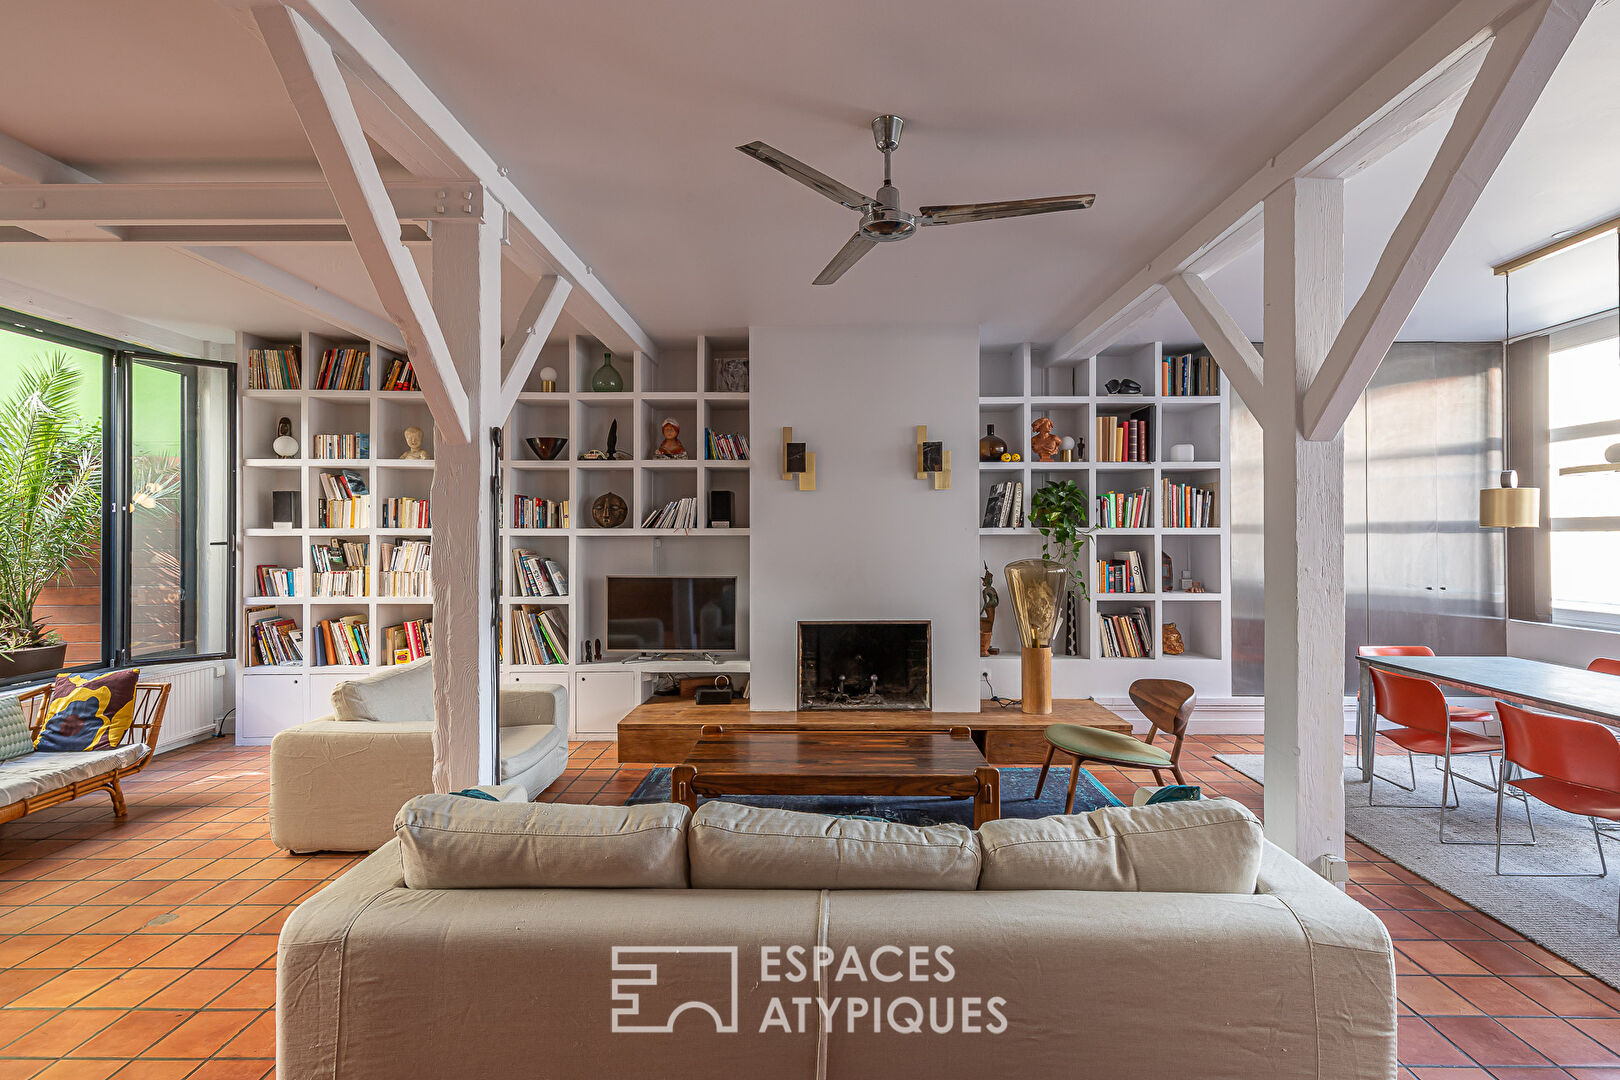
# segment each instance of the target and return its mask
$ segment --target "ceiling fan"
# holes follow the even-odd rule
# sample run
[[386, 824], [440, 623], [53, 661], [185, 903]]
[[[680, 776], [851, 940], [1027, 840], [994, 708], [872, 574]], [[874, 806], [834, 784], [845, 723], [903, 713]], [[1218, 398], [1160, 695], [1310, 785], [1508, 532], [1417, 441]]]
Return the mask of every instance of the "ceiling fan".
[[1089, 208], [1096, 199], [1093, 194], [920, 207], [916, 213], [906, 212], [899, 207], [899, 190], [891, 183], [891, 154], [898, 149], [904, 120], [896, 115], [874, 117], [871, 125], [875, 142], [884, 159], [883, 184], [871, 198], [763, 142], [755, 141], [736, 148], [862, 216], [857, 231], [812, 282], [817, 285], [834, 284], [844, 273], [877, 244], [907, 239], [920, 226], [932, 226]]

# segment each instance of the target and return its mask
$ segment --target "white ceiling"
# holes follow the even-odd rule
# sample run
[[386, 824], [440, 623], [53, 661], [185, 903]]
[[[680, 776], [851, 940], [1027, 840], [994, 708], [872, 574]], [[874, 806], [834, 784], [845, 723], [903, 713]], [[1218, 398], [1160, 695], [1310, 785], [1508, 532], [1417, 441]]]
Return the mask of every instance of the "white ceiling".
[[[693, 5], [505, 0], [360, 0], [361, 6], [642, 324], [661, 340], [766, 323], [979, 322], [990, 341], [1050, 338], [1112, 289], [1447, 8], [1446, 0], [1300, 0], [1285, 4], [1041, 2], [998, 6], [990, 23], [981, 4], [834, 0], [814, 5], [732, 0]], [[305, 177], [316, 171], [301, 131], [260, 41], [216, 0], [145, 0], [136, 6], [93, 0], [38, 0], [8, 9], [8, 37], [29, 47], [8, 52], [0, 130], [106, 180], [186, 175]], [[1488, 264], [1620, 209], [1620, 70], [1620, 4], [1597, 9], [1408, 326], [1406, 338], [1479, 338], [1500, 334], [1500, 286]], [[0, 276], [202, 336], [227, 339], [235, 328], [267, 332], [311, 323], [278, 299], [165, 250], [0, 244]], [[866, 124], [879, 111], [896, 111], [909, 121], [894, 170], [906, 205], [1096, 191], [1097, 207], [1086, 212], [931, 229], [873, 253], [832, 288], [808, 283], [853, 229], [855, 216], [731, 149], [761, 138], [861, 189], [876, 187], [881, 163]], [[1437, 126], [1349, 183], [1348, 273], [1353, 300], [1443, 133]], [[1595, 271], [1542, 285], [1515, 279], [1517, 327], [1613, 303], [1613, 267], [1601, 289]], [[379, 307], [354, 254], [345, 248], [262, 248], [255, 252], [362, 306]], [[1251, 334], [1259, 335], [1259, 250], [1220, 273], [1213, 283]], [[1170, 309], [1137, 336], [1184, 340], [1191, 334]], [[526, 285], [512, 280], [504, 292], [514, 315]], [[1601, 262], [1598, 244], [1567, 259]]]

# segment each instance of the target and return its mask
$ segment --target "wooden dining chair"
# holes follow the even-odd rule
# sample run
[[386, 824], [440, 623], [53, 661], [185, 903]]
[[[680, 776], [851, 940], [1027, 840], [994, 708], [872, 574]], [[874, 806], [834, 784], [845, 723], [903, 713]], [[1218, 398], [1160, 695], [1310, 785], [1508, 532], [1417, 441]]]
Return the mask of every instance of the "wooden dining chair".
[[[1196, 706], [1196, 690], [1186, 683], [1164, 679], [1139, 679], [1129, 686], [1128, 695], [1150, 724], [1144, 742], [1130, 734], [1073, 724], [1052, 724], [1044, 730], [1049, 747], [1034, 796], [1039, 798], [1056, 752], [1061, 751], [1073, 758], [1064, 813], [1072, 813], [1078, 773], [1083, 762], [1089, 761], [1121, 768], [1151, 769], [1157, 784], [1163, 785], [1163, 771], [1169, 769], [1178, 784], [1186, 784], [1179, 766], [1179, 758], [1190, 719]], [[1170, 751], [1153, 744], [1154, 737], [1162, 731], [1174, 739]]]
[[[1504, 748], [1503, 780], [1498, 784], [1496, 874], [1504, 876], [1551, 877], [1605, 877], [1607, 871], [1602, 839], [1620, 839], [1615, 827], [1599, 828], [1598, 819], [1620, 824], [1620, 742], [1607, 726], [1589, 721], [1530, 711], [1498, 701], [1497, 706], [1502, 725]], [[1589, 819], [1600, 860], [1600, 871], [1563, 873], [1503, 872], [1501, 863], [1501, 842], [1503, 798], [1509, 786], [1554, 808]], [[1507, 779], [1507, 764], [1511, 763], [1521, 771], [1517, 779]], [[1620, 906], [1617, 906], [1617, 933], [1620, 933]], [[1525, 770], [1539, 775], [1524, 777]]]
[[1620, 675], [1620, 659], [1599, 657], [1593, 660], [1588, 666], [1588, 671], [1611, 675]]

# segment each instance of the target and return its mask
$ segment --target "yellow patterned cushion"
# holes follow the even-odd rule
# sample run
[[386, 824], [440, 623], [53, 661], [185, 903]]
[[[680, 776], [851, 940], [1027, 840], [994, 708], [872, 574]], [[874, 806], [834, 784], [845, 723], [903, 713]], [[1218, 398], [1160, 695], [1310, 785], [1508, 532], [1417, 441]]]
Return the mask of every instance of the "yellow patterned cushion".
[[35, 743], [36, 751], [63, 752], [112, 749], [119, 746], [134, 720], [138, 669], [128, 669], [91, 677], [60, 673], [53, 687], [46, 713], [46, 720]]

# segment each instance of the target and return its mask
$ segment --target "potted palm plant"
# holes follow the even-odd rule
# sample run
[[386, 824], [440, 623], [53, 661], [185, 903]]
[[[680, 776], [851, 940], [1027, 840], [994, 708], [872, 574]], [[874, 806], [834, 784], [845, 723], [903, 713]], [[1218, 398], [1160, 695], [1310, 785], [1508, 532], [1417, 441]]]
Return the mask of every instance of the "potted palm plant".
[[101, 441], [98, 422], [84, 423], [75, 406], [81, 376], [65, 353], [50, 354], [25, 371], [12, 397], [0, 409], [0, 679], [61, 667], [67, 647], [34, 616], [34, 607], [45, 587], [71, 572], [72, 561], [97, 549], [101, 527]]

